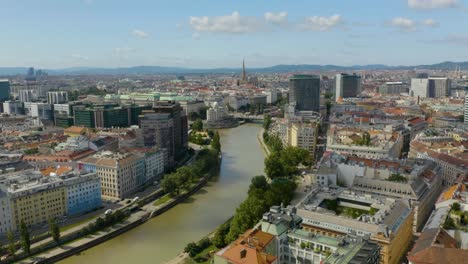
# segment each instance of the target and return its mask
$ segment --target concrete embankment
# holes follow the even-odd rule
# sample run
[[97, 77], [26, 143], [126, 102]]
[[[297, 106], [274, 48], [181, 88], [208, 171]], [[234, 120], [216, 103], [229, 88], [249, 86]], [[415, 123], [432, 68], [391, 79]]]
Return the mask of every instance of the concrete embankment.
[[147, 210], [153, 207], [149, 204], [147, 208], [143, 207], [143, 211], [139, 211], [131, 215], [129, 219], [124, 223], [118, 224], [107, 231], [102, 231], [97, 234], [79, 239], [75, 241], [63, 246], [44, 253], [42, 253], [19, 262], [20, 263], [54, 263], [81, 252], [97, 245], [128, 231], [144, 223], [150, 218], [158, 216], [182, 202], [205, 186], [208, 181], [205, 177], [200, 182], [189, 191], [179, 196], [170, 202], [155, 210]]

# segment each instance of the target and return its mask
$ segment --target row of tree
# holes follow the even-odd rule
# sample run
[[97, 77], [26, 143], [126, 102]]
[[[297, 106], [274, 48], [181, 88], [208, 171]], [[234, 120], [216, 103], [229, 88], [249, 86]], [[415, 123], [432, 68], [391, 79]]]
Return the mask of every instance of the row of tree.
[[299, 165], [310, 166], [311, 162], [311, 158], [310, 153], [306, 150], [301, 148], [289, 146], [279, 151], [274, 150], [265, 160], [265, 172], [269, 178], [273, 179], [281, 177], [288, 177], [297, 174]]
[[293, 197], [296, 186], [295, 182], [293, 180], [285, 179], [278, 179], [268, 183], [266, 176], [254, 176], [249, 187], [248, 196], [238, 207], [234, 216], [231, 221], [220, 226], [215, 234], [213, 238], [213, 244], [219, 248], [221, 248], [235, 240], [248, 229], [253, 227], [261, 218], [264, 213], [268, 211], [272, 205], [289, 204]]
[[[31, 252], [31, 244], [30, 233], [28, 228], [26, 224], [21, 220], [20, 227], [20, 236], [19, 245], [21, 249], [23, 249], [25, 256], [29, 256]], [[19, 247], [13, 233], [10, 230], [7, 234], [8, 245], [4, 248], [0, 243], [0, 255], [4, 255], [2, 254], [7, 253], [14, 257]], [[56, 220], [51, 218], [48, 222], [49, 222], [49, 231], [54, 241], [58, 244], [60, 244], [60, 230]]]
[[211, 149], [203, 149], [199, 152], [195, 161], [192, 165], [183, 166], [179, 168], [174, 172], [165, 176], [161, 184], [161, 186], [165, 192], [174, 195], [180, 195], [181, 190], [190, 188], [191, 183], [196, 181], [205, 176], [212, 176], [216, 174], [219, 168], [220, 162], [218, 157], [221, 147], [219, 134], [217, 131], [213, 137], [211, 143]]

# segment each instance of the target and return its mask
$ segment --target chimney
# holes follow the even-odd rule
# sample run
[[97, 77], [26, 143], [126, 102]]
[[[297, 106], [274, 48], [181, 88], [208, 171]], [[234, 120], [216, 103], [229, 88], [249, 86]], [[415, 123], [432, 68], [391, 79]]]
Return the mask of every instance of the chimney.
[[240, 252], [240, 258], [242, 259], [246, 258], [247, 253], [246, 249], [242, 249]]

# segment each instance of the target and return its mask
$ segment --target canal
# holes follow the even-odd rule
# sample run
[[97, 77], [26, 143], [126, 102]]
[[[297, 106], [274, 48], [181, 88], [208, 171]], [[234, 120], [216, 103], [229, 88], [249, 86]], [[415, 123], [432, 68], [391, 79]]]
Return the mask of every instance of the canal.
[[220, 130], [223, 156], [219, 178], [209, 184], [185, 202], [178, 205], [167, 212], [130, 231], [70, 258], [59, 263], [69, 264], [134, 263], [163, 263], [172, 259], [184, 248], [187, 243], [198, 240], [213, 230], [233, 215], [235, 209], [246, 196], [250, 180], [255, 175], [263, 174], [264, 155], [257, 139], [257, 135], [261, 129], [261, 125], [247, 124], [235, 128]]

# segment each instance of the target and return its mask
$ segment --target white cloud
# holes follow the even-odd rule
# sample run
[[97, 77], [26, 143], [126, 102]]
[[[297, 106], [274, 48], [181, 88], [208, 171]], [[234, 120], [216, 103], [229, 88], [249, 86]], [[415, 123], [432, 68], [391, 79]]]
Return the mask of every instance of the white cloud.
[[262, 26], [260, 22], [256, 18], [252, 17], [245, 17], [241, 16], [238, 12], [234, 12], [230, 15], [211, 17], [205, 16], [199, 17], [191, 16], [189, 19], [189, 23], [192, 28], [193, 29], [198, 32], [231, 33], [246, 33], [255, 32], [261, 30]]
[[264, 15], [266, 22], [273, 24], [279, 25], [283, 25], [287, 23], [288, 21], [288, 13], [286, 12], [273, 13], [271, 12], [266, 12]]
[[432, 19], [427, 19], [423, 21], [423, 24], [430, 27], [438, 27], [440, 25], [439, 22], [436, 21]]
[[88, 60], [89, 58], [89, 57], [78, 54], [72, 54], [71, 57], [76, 59], [83, 60]]
[[327, 31], [343, 23], [343, 19], [342, 19], [341, 15], [336, 14], [329, 17], [317, 16], [307, 17], [305, 18], [303, 23], [299, 25], [299, 28], [303, 30], [323, 31]]
[[412, 8], [426, 9], [445, 8], [452, 8], [460, 6], [458, 0], [408, 0], [408, 6]]
[[138, 38], [145, 38], [149, 37], [149, 34], [146, 32], [142, 30], [138, 29], [134, 29], [132, 32], [132, 36], [133, 35]]
[[403, 31], [407, 32], [414, 31], [416, 28], [416, 24], [413, 20], [406, 18], [400, 17], [396, 17], [390, 22], [392, 26], [396, 27]]

